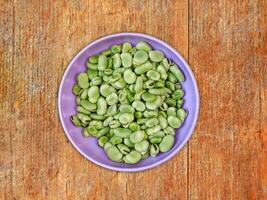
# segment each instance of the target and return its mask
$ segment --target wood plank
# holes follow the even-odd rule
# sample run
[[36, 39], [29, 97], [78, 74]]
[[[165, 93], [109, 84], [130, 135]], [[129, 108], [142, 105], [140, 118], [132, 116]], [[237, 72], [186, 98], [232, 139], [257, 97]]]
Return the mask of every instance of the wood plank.
[[13, 16], [13, 5], [4, 2], [0, 2], [0, 59], [0, 103], [0, 153], [0, 199], [7, 199], [12, 193], [12, 165], [11, 158], [13, 153], [12, 150], [12, 133], [15, 129], [11, 122], [14, 119], [11, 111], [11, 104], [8, 100], [13, 94], [12, 90], [9, 90], [10, 86], [12, 83], [3, 77], [8, 77], [12, 78], [14, 74], [10, 70], [14, 64], [14, 60], [13, 51], [14, 53], [13, 25], [14, 21]]
[[[135, 0], [123, 1], [54, 1], [29, 1], [5, 2], [0, 15], [4, 18], [1, 31], [6, 38], [1, 50], [1, 63], [5, 66], [1, 70], [1, 77], [1, 101], [5, 105], [0, 111], [1, 122], [7, 126], [1, 128], [1, 143], [5, 144], [1, 149], [1, 176], [6, 180], [0, 182], [1, 197], [8, 199], [107, 199], [163, 199], [185, 199], [187, 195], [187, 147], [181, 153], [164, 165], [144, 173], [118, 173], [101, 168], [83, 158], [72, 146], [65, 137], [58, 118], [56, 101], [58, 87], [63, 73], [72, 57], [86, 44], [101, 36], [112, 33], [127, 31], [143, 32], [154, 35], [170, 43], [186, 57], [188, 52], [188, 25], [187, 0], [175, 1], [139, 1]], [[174, 190], [170, 189], [172, 185], [178, 185]]]
[[266, 2], [262, 1], [201, 1], [191, 0], [190, 9], [189, 61], [196, 75], [200, 87], [201, 99], [201, 112], [196, 132], [190, 141], [189, 150], [189, 184], [190, 190], [189, 199], [263, 199], [266, 194], [266, 179], [264, 185], [261, 178], [266, 176], [266, 170], [264, 170], [264, 157], [266, 169], [266, 138], [264, 142], [262, 137], [266, 137], [266, 122], [262, 122], [263, 118], [266, 120], [266, 100], [264, 100], [266, 93], [266, 21], [262, 20], [266, 15]]

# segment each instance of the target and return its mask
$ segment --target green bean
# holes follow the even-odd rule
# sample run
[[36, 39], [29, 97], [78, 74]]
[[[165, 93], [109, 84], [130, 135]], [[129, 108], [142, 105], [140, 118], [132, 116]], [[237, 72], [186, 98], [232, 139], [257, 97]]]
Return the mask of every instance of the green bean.
[[168, 106], [166, 102], [163, 102], [160, 107], [160, 108], [162, 111], [166, 111], [168, 108]]
[[106, 114], [108, 116], [112, 116], [116, 114], [117, 112], [117, 105], [115, 104], [116, 105], [112, 105], [108, 107]]
[[119, 120], [114, 120], [109, 123], [109, 127], [113, 129], [117, 128], [121, 126], [121, 122], [120, 124]]
[[182, 89], [182, 87], [180, 83], [175, 83], [174, 87], [175, 85], [175, 89], [178, 89], [176, 90], [181, 89]]
[[106, 74], [106, 70], [110, 70], [114, 71], [112, 70], [113, 66], [113, 59], [110, 57], [108, 57], [107, 60], [107, 66], [105, 70], [104, 71], [105, 75]]
[[141, 100], [142, 96], [145, 91], [146, 90], [142, 90], [142, 91], [135, 93], [134, 98], [136, 100]]
[[164, 129], [168, 126], [168, 122], [167, 122], [166, 118], [160, 115], [158, 118], [160, 127], [163, 129]]
[[184, 102], [183, 99], [181, 99], [177, 101], [177, 108], [181, 108]]
[[112, 105], [117, 104], [119, 99], [117, 94], [114, 92], [111, 93], [111, 94], [106, 97], [106, 101], [108, 105]]
[[140, 77], [137, 77], [135, 84], [134, 89], [136, 93], [141, 92], [143, 87], [143, 78], [139, 76]]
[[146, 132], [139, 130], [137, 131], [132, 133], [129, 138], [131, 142], [135, 144], [136, 143], [138, 143], [142, 141], [143, 139], [144, 141], [145, 133]]
[[104, 145], [104, 150], [106, 151], [110, 148], [115, 146], [109, 142], [106, 142]]
[[131, 54], [126, 52], [127, 53], [122, 53], [121, 56], [122, 66], [126, 68], [128, 68], [132, 66], [132, 55]]
[[149, 70], [146, 75], [148, 75], [146, 76], [152, 80], [156, 81], [160, 79], [160, 73], [154, 70]]
[[106, 152], [108, 157], [113, 161], [118, 161], [122, 159], [123, 158], [123, 154], [119, 151], [117, 147], [113, 146], [113, 147], [108, 148]]
[[123, 43], [122, 47], [122, 51], [123, 53], [128, 52], [132, 49], [132, 45], [130, 43], [126, 42], [124, 43]]
[[139, 118], [141, 119], [137, 119], [137, 123], [140, 124], [145, 124], [148, 119], [144, 118]]
[[92, 103], [96, 103], [98, 100], [100, 96], [99, 90], [98, 86], [93, 86], [89, 88], [88, 93], [88, 100]]
[[126, 85], [126, 83], [124, 79], [122, 78], [121, 78], [112, 85], [117, 89], [121, 89], [125, 87]]
[[100, 55], [94, 55], [89, 58], [89, 62], [96, 64], [98, 63], [98, 56]]
[[169, 70], [170, 70], [171, 73], [175, 76], [177, 80], [182, 81], [184, 81], [184, 76], [180, 69], [176, 66], [178, 65], [173, 64], [175, 65], [171, 65]]
[[113, 65], [114, 69], [116, 69], [120, 67], [122, 63], [121, 62], [121, 58], [119, 53], [115, 53], [117, 54], [114, 54], [112, 58], [113, 58]]
[[91, 80], [91, 84], [92, 86], [96, 85], [100, 85], [102, 82], [102, 78], [100, 77], [96, 77]]
[[127, 91], [127, 98], [130, 103], [134, 101], [135, 99], [135, 94], [129, 91]]
[[124, 138], [128, 137], [129, 135], [130, 137], [131, 131], [132, 130], [125, 128], [117, 128], [114, 130], [114, 134], [119, 137]]
[[186, 111], [183, 109], [178, 109], [177, 112], [177, 117], [181, 120], [179, 121], [183, 122], [187, 115]]
[[88, 126], [87, 128], [87, 132], [89, 135], [96, 136], [98, 131], [96, 127], [94, 126]]
[[149, 157], [149, 152], [148, 151], [143, 154], [141, 152], [141, 160], [143, 160]]
[[123, 141], [124, 144], [130, 148], [133, 148], [134, 147], [134, 143], [131, 142], [129, 138], [124, 138]]
[[159, 148], [157, 144], [152, 144], [150, 145], [150, 149], [149, 153], [151, 157], [156, 157], [159, 152]]
[[100, 54], [107, 56], [111, 55], [112, 53], [111, 49], [107, 49], [105, 50]]
[[106, 100], [102, 97], [100, 97], [97, 102], [97, 111], [96, 111], [98, 115], [104, 115], [106, 113], [107, 109], [107, 104]]
[[140, 130], [140, 125], [135, 122], [131, 122], [129, 125], [129, 129], [132, 131], [135, 131]]
[[144, 88], [149, 89], [156, 87], [155, 86], [155, 82], [152, 80], [147, 80], [144, 84]]
[[155, 82], [155, 87], [157, 88], [161, 88], [165, 86], [165, 83], [161, 80], [159, 80]]
[[94, 70], [98, 69], [98, 64], [96, 63], [92, 63], [88, 61], [87, 60], [86, 66], [87, 64], [87, 68], [91, 69], [89, 70]]
[[77, 109], [76, 110], [81, 113], [89, 115], [92, 113], [86, 109], [85, 108], [81, 106], [77, 106]]
[[89, 79], [86, 73], [80, 73], [77, 77], [78, 86], [81, 88], [88, 88], [89, 86]]
[[135, 93], [134, 88], [134, 84], [129, 84], [128, 87], [128, 91], [131, 93]]
[[163, 58], [162, 63], [162, 64], [165, 68], [167, 71], [168, 71], [170, 67], [170, 63], [167, 58]]
[[82, 113], [78, 113], [77, 116], [82, 123], [87, 124], [91, 121], [91, 118], [86, 114]]
[[166, 81], [165, 84], [167, 88], [173, 91], [175, 91], [175, 89], [176, 89], [174, 84], [172, 82], [168, 81]]
[[151, 118], [146, 121], [146, 126], [149, 127], [149, 128], [154, 126], [158, 124], [159, 122], [157, 118]]
[[99, 138], [107, 134], [110, 130], [110, 128], [108, 127], [106, 127], [98, 131], [97, 135], [95, 136], [98, 138]]
[[107, 75], [103, 76], [102, 78], [105, 83], [112, 83], [110, 82], [111, 78], [111, 77]]
[[85, 109], [91, 112], [95, 112], [96, 110], [96, 106], [97, 108], [96, 104], [94, 104], [90, 102], [87, 100], [81, 100], [81, 106]]
[[164, 87], [162, 88], [153, 88], [148, 90], [148, 91], [150, 94], [159, 95], [166, 95], [167, 93], [171, 93], [171, 92], [168, 88]]
[[142, 50], [137, 50], [139, 51], [136, 51], [133, 58], [133, 62], [138, 65], [145, 63], [148, 59], [148, 55], [146, 51]]
[[111, 144], [116, 145], [122, 143], [123, 139], [122, 138], [117, 136], [112, 136], [114, 137], [111, 137], [109, 141], [110, 141]]
[[143, 112], [145, 109], [145, 104], [141, 101], [137, 100], [132, 103], [132, 107], [136, 109], [138, 111], [139, 111]]
[[161, 130], [161, 127], [158, 125], [155, 126], [147, 129], [146, 132], [148, 135], [152, 135], [157, 132]]
[[180, 118], [175, 117], [171, 115], [169, 116], [168, 116], [167, 120], [169, 125], [173, 128], [179, 128], [180, 127], [182, 123], [179, 119]]
[[170, 82], [175, 83], [177, 80], [175, 76], [170, 72], [167, 72], [168, 78], [167, 78]]
[[141, 119], [143, 115], [142, 112], [135, 112], [135, 118], [137, 119]]
[[109, 126], [109, 124], [112, 120], [113, 122], [113, 117], [111, 116], [107, 117], [103, 122], [103, 126], [105, 127]]
[[147, 102], [147, 101], [151, 102], [156, 100], [158, 98], [156, 96], [147, 92], [144, 92], [142, 95], [142, 99]]
[[84, 128], [83, 131], [83, 133], [82, 133], [84, 137], [88, 137], [92, 136], [88, 133], [86, 128]]
[[119, 97], [119, 102], [122, 104], [126, 102], [127, 102], [127, 90], [124, 88], [125, 89], [121, 90], [120, 90], [119, 95], [118, 99]]
[[162, 61], [162, 60], [164, 57], [163, 53], [161, 51], [157, 50], [152, 50], [154, 51], [149, 51], [149, 56], [150, 60], [154, 62], [158, 62]]
[[156, 96], [156, 99], [153, 101], [146, 101], [146, 108], [150, 110], [155, 110], [159, 107], [161, 103], [161, 99], [160, 96]]
[[91, 113], [90, 116], [92, 119], [97, 120], [104, 120], [105, 118], [105, 116], [104, 115], [100, 115], [93, 113]]
[[159, 143], [159, 148], [161, 152], [165, 152], [169, 151], [172, 147], [174, 143], [174, 136], [170, 135], [166, 135], [162, 140], [160, 144]]
[[135, 70], [134, 70], [137, 75], [140, 75], [145, 73], [152, 69], [153, 67], [152, 63], [149, 61], [148, 61], [143, 64], [135, 68]]
[[136, 151], [141, 152], [146, 152], [148, 150], [149, 146], [149, 142], [146, 140], [144, 140], [138, 143], [135, 143], [134, 147]]
[[167, 110], [167, 114], [168, 116], [172, 116], [176, 117], [176, 108], [174, 107], [169, 107]]
[[114, 73], [113, 71], [113, 75], [109, 77], [109, 82], [112, 83], [113, 83], [119, 80], [122, 76], [120, 73]]
[[161, 143], [162, 139], [161, 137], [153, 137], [149, 139], [150, 143], [153, 144], [157, 144]]
[[154, 134], [147, 137], [150, 139], [154, 137], [160, 137], [161, 138], [165, 136], [165, 135], [164, 131], [159, 131], [155, 133], [152, 133]]
[[104, 84], [100, 86], [100, 94], [105, 97], [106, 97], [114, 92], [117, 92], [115, 91], [117, 90], [108, 84]]
[[131, 84], [135, 83], [136, 79], [136, 76], [134, 72], [130, 69], [126, 69], [123, 74], [123, 77], [125, 81], [127, 84]]
[[78, 96], [77, 95], [75, 99], [77, 106], [80, 106], [81, 100], [82, 99]]
[[90, 69], [86, 71], [88, 72], [87, 73], [89, 80], [91, 80], [96, 77], [98, 76], [98, 70], [94, 70]]
[[80, 91], [81, 91], [81, 87], [79, 85], [75, 84], [72, 88], [72, 90], [73, 94], [78, 95], [79, 95]]
[[[166, 112], [162, 111], [159, 111], [159, 116], [164, 116], [162, 117], [167, 118], [167, 116]], [[167, 109], [166, 108], [166, 110], [167, 110]]]
[[171, 127], [170, 126], [166, 127], [164, 130], [163, 128], [163, 132], [167, 134], [168, 135], [175, 135], [175, 130]]
[[76, 116], [78, 115], [73, 115], [72, 117], [71, 115], [71, 120], [74, 125], [80, 127], [82, 126], [82, 124], [78, 117]]
[[103, 127], [103, 123], [102, 120], [104, 119], [101, 119], [97, 120], [99, 119], [96, 120], [91, 117], [91, 114], [90, 117], [94, 120], [90, 121], [89, 126], [93, 126], [97, 129], [101, 129]]
[[103, 71], [107, 68], [108, 63], [107, 56], [102, 54], [102, 56], [101, 54], [98, 58], [98, 70]]
[[183, 90], [179, 89], [180, 90], [176, 90], [172, 95], [172, 98], [176, 100], [177, 100], [181, 99], [184, 95], [184, 94]]
[[120, 123], [123, 124], [127, 124], [133, 121], [134, 117], [133, 118], [133, 114], [127, 113], [122, 113], [119, 118]]
[[141, 158], [141, 154], [138, 152], [136, 151], [132, 151], [124, 157], [124, 162], [130, 164], [134, 164], [140, 161]]
[[130, 105], [126, 105], [122, 104], [124, 105], [120, 105], [119, 110], [121, 113], [130, 113], [134, 114], [135, 111], [134, 108], [133, 109]]
[[129, 152], [130, 154], [130, 148], [127, 146], [123, 144], [118, 144], [117, 147], [122, 154], [127, 155]]
[[109, 138], [105, 136], [101, 136], [103, 137], [100, 137], [98, 141], [98, 145], [103, 148], [105, 144], [109, 141]]
[[113, 45], [111, 48], [111, 50], [113, 54], [120, 53], [122, 50], [122, 46], [120, 45]]
[[158, 112], [156, 111], [151, 111], [145, 110], [147, 111], [144, 111], [143, 115], [145, 116], [143, 117], [149, 118], [153, 117], [157, 117], [158, 116]]
[[152, 50], [151, 46], [147, 43], [143, 41], [141, 41], [137, 43], [136, 48], [139, 50], [143, 50], [148, 52]]
[[98, 76], [100, 77], [104, 77], [105, 75], [104, 71], [98, 71]]
[[141, 127], [142, 130], [146, 130], [148, 127], [147, 128], [146, 124], [143, 124]]

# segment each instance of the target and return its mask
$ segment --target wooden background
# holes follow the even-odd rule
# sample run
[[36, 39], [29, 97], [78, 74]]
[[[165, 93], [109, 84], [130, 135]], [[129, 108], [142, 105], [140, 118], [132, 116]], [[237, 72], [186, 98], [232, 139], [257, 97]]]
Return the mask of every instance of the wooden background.
[[[15, 1], [7, 0], [0, 0], [0, 199], [22, 200], [27, 199], [84, 199], [131, 200], [162, 199], [166, 200], [191, 199], [223, 199], [267, 199], [267, 28], [267, 0], [126, 0], [86, 1], [48, 0], [44, 1], [26, 0]], [[174, 46], [189, 62], [198, 82], [201, 96], [201, 106], [199, 118], [193, 137], [180, 153], [166, 163], [153, 169], [138, 173], [123, 173], [106, 170], [88, 161], [75, 150], [64, 135], [57, 112], [57, 92], [63, 73], [73, 56], [83, 47], [90, 42], [104, 35], [125, 31], [140, 32], [156, 36]]]

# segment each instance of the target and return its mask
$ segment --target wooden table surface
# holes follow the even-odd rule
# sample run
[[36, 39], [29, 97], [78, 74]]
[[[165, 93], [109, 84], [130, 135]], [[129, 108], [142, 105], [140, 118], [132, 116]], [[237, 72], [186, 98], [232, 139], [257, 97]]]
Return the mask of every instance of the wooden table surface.
[[[0, 154], [0, 199], [22, 200], [27, 199], [74, 199], [141, 200], [216, 199], [267, 199], [267, 28], [267, 0], [138, 0], [74, 1], [60, 0], [32, 1], [28, 0], [14, 1], [0, 0]], [[147, 33], [156, 36], [175, 47], [188, 61], [196, 77], [200, 91], [201, 105], [198, 123], [193, 136], [180, 153], [163, 165], [147, 171], [135, 173], [124, 173], [107, 170], [98, 166], [87, 160], [74, 149], [63, 132], [57, 112], [57, 93], [61, 78], [69, 62], [80, 49], [93, 40], [108, 34], [127, 31]]]

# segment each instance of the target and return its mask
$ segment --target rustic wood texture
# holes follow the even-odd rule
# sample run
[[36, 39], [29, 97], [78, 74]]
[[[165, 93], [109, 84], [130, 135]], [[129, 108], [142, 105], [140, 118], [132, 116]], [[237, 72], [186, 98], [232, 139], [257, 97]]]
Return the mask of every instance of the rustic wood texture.
[[[238, 1], [234, 0], [203, 0], [142, 0], [70, 1], [64, 0], [54, 1], [50, 0], [44, 1], [12, 1], [0, 0], [0, 156], [0, 199], [105, 199], [109, 200], [130, 199], [164, 199], [168, 200], [191, 199], [267, 199], [267, 28], [267, 3], [263, 0]], [[124, 31], [141, 32], [156, 36], [174, 46], [189, 62], [199, 85], [201, 100], [201, 107], [197, 127], [190, 141], [179, 154], [166, 163], [153, 169], [137, 173], [121, 173], [104, 169], [88, 161], [75, 150], [64, 135], [57, 112], [57, 92], [62, 75], [71, 59], [83, 46], [101, 36]]]

